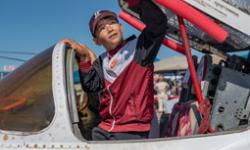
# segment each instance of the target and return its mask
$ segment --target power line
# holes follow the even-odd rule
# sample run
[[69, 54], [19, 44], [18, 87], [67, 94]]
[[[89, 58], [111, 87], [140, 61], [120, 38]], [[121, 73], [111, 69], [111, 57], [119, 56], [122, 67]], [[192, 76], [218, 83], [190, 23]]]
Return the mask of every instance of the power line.
[[30, 52], [26, 52], [12, 51], [1, 51], [0, 49], [0, 53], [13, 54], [27, 55], [35, 55], [38, 53]]
[[0, 56], [0, 60], [1, 59], [13, 60], [22, 62], [26, 62], [27, 60], [17, 58], [5, 56]]

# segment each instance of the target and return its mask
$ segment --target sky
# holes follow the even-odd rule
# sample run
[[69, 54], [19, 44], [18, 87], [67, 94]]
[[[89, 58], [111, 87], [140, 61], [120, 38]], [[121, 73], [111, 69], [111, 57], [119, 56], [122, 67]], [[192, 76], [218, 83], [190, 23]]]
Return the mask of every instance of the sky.
[[[0, 0], [0, 71], [4, 65], [19, 65], [23, 63], [23, 61], [9, 60], [1, 58], [7, 56], [17, 58], [26, 61], [36, 54], [55, 44], [59, 41], [65, 38], [70, 38], [74, 40], [85, 44], [93, 50], [98, 55], [104, 52], [104, 48], [95, 45], [92, 40], [92, 37], [89, 31], [88, 23], [90, 18], [95, 11], [105, 9], [111, 10], [117, 13], [120, 11], [117, 0]], [[179, 56], [181, 55], [170, 50], [164, 46], [162, 46], [158, 54], [157, 58], [162, 59], [174, 56]], [[121, 23], [124, 25], [125, 31], [124, 38], [134, 34], [139, 36], [139, 32], [124, 22], [120, 19]], [[6, 52], [19, 52], [32, 53], [32, 55], [24, 55], [9, 53]]]

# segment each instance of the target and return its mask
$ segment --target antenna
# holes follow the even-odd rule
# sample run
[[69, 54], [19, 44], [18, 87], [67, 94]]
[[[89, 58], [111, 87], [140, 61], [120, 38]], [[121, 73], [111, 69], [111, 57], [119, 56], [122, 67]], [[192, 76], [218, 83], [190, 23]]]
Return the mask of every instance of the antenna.
[[0, 56], [0, 59], [5, 59], [18, 61], [22, 62], [26, 62], [27, 60], [22, 59], [13, 57], [4, 56]]
[[27, 55], [36, 55], [36, 53], [32, 52], [26, 52], [12, 51], [6, 51], [0, 50], [0, 53], [10, 54], [14, 54]]

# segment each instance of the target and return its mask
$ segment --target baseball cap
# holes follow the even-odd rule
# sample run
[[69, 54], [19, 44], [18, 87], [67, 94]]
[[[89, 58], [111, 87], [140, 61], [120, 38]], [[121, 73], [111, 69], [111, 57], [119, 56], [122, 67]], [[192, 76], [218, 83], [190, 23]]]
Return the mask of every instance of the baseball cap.
[[95, 37], [95, 31], [96, 33], [98, 23], [99, 23], [104, 20], [114, 20], [118, 22], [117, 16], [114, 12], [107, 10], [98, 10], [100, 11], [96, 11], [92, 16], [89, 22], [89, 25], [90, 31], [93, 37]]

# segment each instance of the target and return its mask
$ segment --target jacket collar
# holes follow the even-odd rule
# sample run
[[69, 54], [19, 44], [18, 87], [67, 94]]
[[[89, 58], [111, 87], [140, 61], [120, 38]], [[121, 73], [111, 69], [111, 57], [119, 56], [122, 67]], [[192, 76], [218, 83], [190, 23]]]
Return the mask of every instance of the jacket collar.
[[136, 37], [137, 36], [133, 35], [131, 36], [126, 39], [119, 45], [114, 49], [107, 52], [108, 56], [109, 59], [113, 57], [121, 48], [122, 47], [127, 43], [132, 40], [136, 38]]

